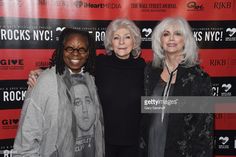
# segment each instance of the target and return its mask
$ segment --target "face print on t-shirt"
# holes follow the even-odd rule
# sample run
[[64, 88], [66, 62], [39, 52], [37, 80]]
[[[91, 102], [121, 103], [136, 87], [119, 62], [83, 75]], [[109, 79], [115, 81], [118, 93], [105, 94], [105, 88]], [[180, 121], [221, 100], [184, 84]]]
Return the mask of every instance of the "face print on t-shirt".
[[86, 85], [82, 84], [78, 84], [74, 86], [75, 97], [74, 104], [74, 111], [76, 119], [77, 125], [81, 130], [82, 131], [89, 131], [94, 124], [94, 123], [96, 119], [96, 109], [95, 105], [92, 100], [90, 94]]
[[74, 114], [76, 119], [77, 133], [75, 147], [75, 156], [80, 157], [94, 157], [95, 153], [94, 140], [94, 130], [96, 118], [96, 107], [93, 101], [86, 85], [82, 83], [73, 86], [75, 99], [74, 100]]

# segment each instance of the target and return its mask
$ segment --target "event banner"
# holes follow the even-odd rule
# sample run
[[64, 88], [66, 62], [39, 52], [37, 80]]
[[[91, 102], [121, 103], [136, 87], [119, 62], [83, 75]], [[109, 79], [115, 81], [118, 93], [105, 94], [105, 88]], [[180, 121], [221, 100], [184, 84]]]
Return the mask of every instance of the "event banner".
[[[13, 144], [18, 126], [20, 113], [27, 91], [27, 80], [30, 70], [36, 69], [49, 66], [49, 60], [55, 48], [60, 33], [64, 28], [69, 27], [87, 31], [93, 36], [96, 42], [97, 54], [105, 52], [103, 43], [107, 26], [113, 20], [121, 17], [130, 19], [134, 21], [140, 29], [142, 38], [142, 56], [147, 62], [152, 61], [151, 38], [153, 28], [164, 18], [172, 16], [180, 16], [186, 18], [191, 25], [194, 37], [198, 44], [199, 48], [200, 61], [202, 68], [211, 76], [213, 93], [215, 97], [230, 96], [236, 96], [236, 16], [235, 12], [236, 8], [236, 0], [129, 0], [111, 0], [107, 1], [103, 0], [0, 0], [0, 156], [9, 157], [12, 155]], [[214, 152], [215, 156], [223, 156], [232, 157], [236, 155], [236, 113], [215, 113], [215, 129]]]

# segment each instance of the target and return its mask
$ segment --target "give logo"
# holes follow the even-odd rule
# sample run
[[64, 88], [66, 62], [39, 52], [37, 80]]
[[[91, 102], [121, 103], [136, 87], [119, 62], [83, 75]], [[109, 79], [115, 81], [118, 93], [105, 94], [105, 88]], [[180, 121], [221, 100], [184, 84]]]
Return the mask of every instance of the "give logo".
[[22, 59], [0, 59], [0, 65], [24, 65], [24, 60]]
[[227, 27], [226, 32], [229, 32], [229, 36], [232, 37], [236, 32], [236, 28], [228, 28]]
[[150, 28], [143, 28], [142, 31], [143, 32], [145, 33], [145, 37], [147, 37], [152, 33], [152, 29]]
[[17, 125], [19, 121], [19, 119], [5, 119], [4, 120], [3, 119], [1, 123], [3, 124], [1, 125]]
[[222, 137], [219, 137], [219, 141], [224, 145], [229, 141], [229, 137], [225, 136], [225, 137], [220, 136]]

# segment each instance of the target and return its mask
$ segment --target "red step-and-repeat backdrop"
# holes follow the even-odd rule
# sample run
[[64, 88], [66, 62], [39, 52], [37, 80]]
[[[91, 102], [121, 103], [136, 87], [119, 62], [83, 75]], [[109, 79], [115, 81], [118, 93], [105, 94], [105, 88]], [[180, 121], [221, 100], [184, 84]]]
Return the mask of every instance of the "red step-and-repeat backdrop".
[[[30, 70], [48, 66], [50, 57], [58, 39], [58, 36], [63, 28], [67, 26], [89, 31], [94, 37], [96, 41], [97, 53], [103, 53], [104, 49], [103, 42], [106, 28], [111, 20], [121, 17], [126, 17], [132, 20], [137, 24], [141, 31], [142, 37], [142, 55], [148, 61], [152, 60], [151, 39], [152, 30], [160, 20], [168, 16], [181, 16], [187, 19], [192, 27], [195, 38], [200, 48], [201, 66], [208, 72], [212, 78], [214, 96], [236, 96], [236, 90], [236, 0], [135, 0], [0, 0], [0, 155], [10, 156], [13, 142], [16, 134], [20, 113], [27, 89], [26, 81]], [[215, 156], [236, 156], [236, 114], [222, 114], [218, 113], [215, 117]]]

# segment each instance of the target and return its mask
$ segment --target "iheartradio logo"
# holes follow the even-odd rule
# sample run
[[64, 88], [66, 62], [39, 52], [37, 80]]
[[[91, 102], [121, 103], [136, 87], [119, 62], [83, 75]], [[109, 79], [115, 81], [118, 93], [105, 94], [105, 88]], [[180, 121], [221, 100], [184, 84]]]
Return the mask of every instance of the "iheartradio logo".
[[142, 31], [143, 32], [145, 33], [145, 37], [147, 37], [152, 33], [152, 29], [150, 28], [143, 28]]
[[225, 92], [228, 92], [232, 87], [232, 85], [230, 84], [222, 84], [222, 87]]
[[229, 141], [229, 137], [225, 136], [225, 137], [220, 136], [222, 137], [219, 137], [219, 141], [224, 145]]

